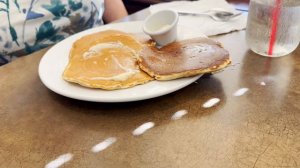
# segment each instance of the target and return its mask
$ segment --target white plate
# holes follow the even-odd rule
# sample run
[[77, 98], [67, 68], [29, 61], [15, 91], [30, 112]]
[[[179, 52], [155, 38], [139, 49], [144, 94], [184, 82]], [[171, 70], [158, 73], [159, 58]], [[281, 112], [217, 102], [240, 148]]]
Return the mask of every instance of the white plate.
[[[41, 80], [47, 88], [61, 95], [71, 98], [88, 101], [99, 102], [125, 102], [141, 100], [152, 98], [164, 95], [178, 90], [192, 83], [197, 80], [200, 76], [193, 77], [189, 78], [185, 78], [169, 81], [153, 81], [143, 85], [141, 85], [126, 89], [111, 91], [107, 91], [99, 89], [92, 89], [88, 88], [75, 84], [67, 82], [62, 79], [62, 74], [68, 62], [69, 52], [71, 48], [73, 43], [78, 39], [85, 35], [109, 29], [121, 30], [130, 33], [137, 33], [142, 32], [142, 22], [138, 21], [139, 22], [128, 22], [112, 24], [107, 25], [95, 28], [73, 35], [57, 44], [49, 50], [43, 57], [40, 62], [39, 67], [39, 75]], [[179, 25], [179, 35], [178, 40], [194, 37], [204, 36], [202, 34], [196, 33], [197, 31], [191, 31], [195, 33], [191, 33], [190, 29], [186, 29]]]

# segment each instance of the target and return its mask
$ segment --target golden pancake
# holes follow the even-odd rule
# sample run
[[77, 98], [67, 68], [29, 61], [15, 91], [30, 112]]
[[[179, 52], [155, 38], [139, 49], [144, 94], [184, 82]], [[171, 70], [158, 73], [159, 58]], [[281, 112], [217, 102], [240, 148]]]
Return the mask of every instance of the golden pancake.
[[217, 42], [213, 40], [206, 38], [196, 38], [194, 39], [186, 40], [172, 43], [163, 47], [159, 49], [154, 46], [145, 46], [141, 51], [138, 60], [140, 68], [146, 72], [151, 76], [158, 80], [169, 80], [179, 78], [192, 76], [200, 74], [212, 72], [217, 71], [225, 67], [231, 63], [228, 52]]
[[119, 89], [132, 87], [136, 85], [143, 84], [154, 79], [144, 72], [140, 70], [137, 64], [137, 55], [144, 45], [151, 45], [149, 38], [140, 35], [136, 38], [132, 35], [120, 31], [109, 30], [85, 36], [75, 42], [72, 47], [69, 58], [69, 62], [63, 74], [63, 78], [67, 81], [77, 83], [83, 86], [93, 88], [99, 88], [109, 90]]

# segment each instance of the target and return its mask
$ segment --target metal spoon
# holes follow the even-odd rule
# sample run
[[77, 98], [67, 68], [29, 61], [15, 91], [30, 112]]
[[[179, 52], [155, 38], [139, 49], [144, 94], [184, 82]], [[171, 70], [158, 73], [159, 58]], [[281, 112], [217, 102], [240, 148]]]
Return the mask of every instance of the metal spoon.
[[225, 22], [242, 14], [242, 12], [236, 13], [231, 12], [227, 11], [223, 11], [218, 9], [219, 10], [211, 10], [204, 12], [200, 13], [196, 13], [184, 12], [179, 11], [178, 14], [184, 16], [208, 16], [210, 17], [216, 21], [220, 21]]

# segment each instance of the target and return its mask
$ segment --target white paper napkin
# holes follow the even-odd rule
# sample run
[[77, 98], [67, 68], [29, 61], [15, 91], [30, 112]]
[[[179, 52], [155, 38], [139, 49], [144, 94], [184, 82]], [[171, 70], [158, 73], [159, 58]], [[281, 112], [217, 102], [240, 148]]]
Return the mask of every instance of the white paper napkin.
[[[238, 30], [242, 30], [246, 28], [247, 18], [244, 14], [226, 22], [219, 22], [214, 20], [209, 17], [203, 16], [180, 16], [178, 24], [189, 29], [198, 31], [208, 36], [216, 35], [221, 34], [227, 33]], [[156, 4], [150, 7], [151, 14], [161, 10], [167, 9], [171, 9], [177, 11], [195, 13], [203, 12], [212, 9], [217, 8], [221, 8], [227, 11], [235, 12], [239, 12], [234, 9], [234, 7], [229, 4], [224, 0], [201, 0], [197, 1], [176, 1], [165, 3]]]

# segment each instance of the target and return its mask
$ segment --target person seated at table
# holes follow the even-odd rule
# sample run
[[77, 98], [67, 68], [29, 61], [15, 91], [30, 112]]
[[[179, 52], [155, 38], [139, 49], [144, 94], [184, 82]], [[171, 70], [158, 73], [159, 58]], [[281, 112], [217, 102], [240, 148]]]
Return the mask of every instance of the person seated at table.
[[4, 1], [0, 0], [0, 16], [1, 20], [0, 25], [0, 66], [5, 64], [21, 56], [26, 55], [56, 43], [73, 34], [84, 30], [90, 28], [114, 21], [127, 15], [127, 12], [122, 1], [123, 0], [21, 0], [10, 0]]

